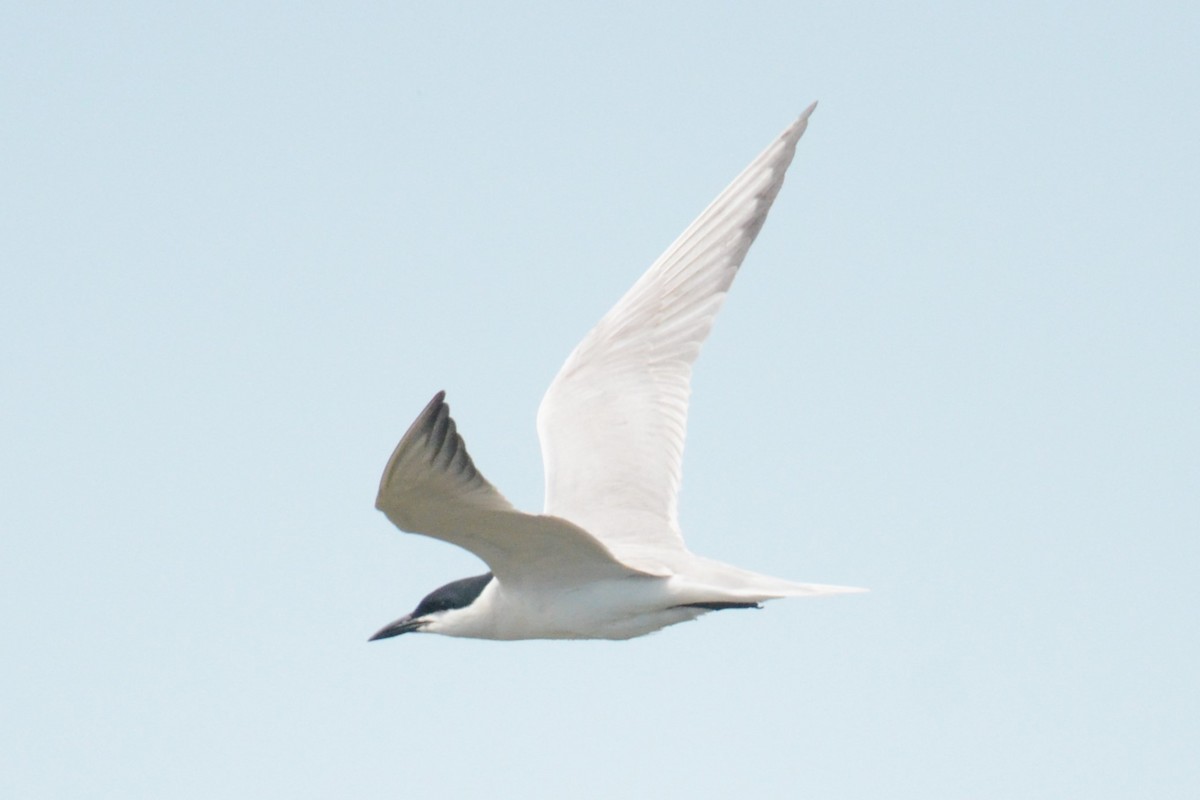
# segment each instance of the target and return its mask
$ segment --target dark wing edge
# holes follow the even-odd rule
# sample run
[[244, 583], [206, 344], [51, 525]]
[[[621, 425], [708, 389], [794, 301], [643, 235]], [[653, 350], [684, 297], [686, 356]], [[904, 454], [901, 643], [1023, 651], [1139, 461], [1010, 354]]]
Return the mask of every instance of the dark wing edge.
[[396, 447], [384, 470], [375, 504], [395, 525], [403, 530], [443, 538], [445, 523], [457, 515], [454, 511], [512, 511], [513, 507], [483, 476], [474, 465], [445, 401], [445, 391], [439, 391], [414, 421]]

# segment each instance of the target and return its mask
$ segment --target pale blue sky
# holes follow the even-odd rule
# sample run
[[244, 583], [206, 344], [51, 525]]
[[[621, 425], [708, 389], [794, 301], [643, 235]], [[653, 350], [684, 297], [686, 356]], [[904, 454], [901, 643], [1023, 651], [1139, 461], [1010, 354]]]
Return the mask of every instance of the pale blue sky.
[[[846, 798], [1187, 798], [1200, 796], [1200, 638], [1194, 633], [1200, 605], [1200, 269], [1200, 8], [1194, 3], [706, 3], [506, 4], [7, 4], [0, 14], [1, 518], [4, 657], [0, 662], [0, 797], [15, 798], [841, 797]], [[794, 579], [871, 586], [868, 596], [774, 603], [759, 613], [722, 613], [636, 641], [494, 643], [412, 636], [368, 645], [365, 638], [443, 582], [482, 570], [468, 553], [396, 531], [371, 507], [379, 473], [398, 437], [434, 391], [445, 389], [477, 464], [520, 508], [540, 508], [542, 476], [533, 418], [543, 390], [575, 342], [726, 183], [814, 98], [820, 102], [780, 197], [698, 364], [680, 517], [695, 551]]]

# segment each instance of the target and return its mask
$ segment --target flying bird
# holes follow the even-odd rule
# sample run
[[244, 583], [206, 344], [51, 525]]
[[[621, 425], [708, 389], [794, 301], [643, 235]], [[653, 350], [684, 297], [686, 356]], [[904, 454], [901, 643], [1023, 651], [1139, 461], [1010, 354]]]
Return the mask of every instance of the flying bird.
[[763, 225], [814, 107], [815, 102], [718, 196], [583, 339], [567, 359], [542, 400], [537, 420], [545, 471], [545, 506], [542, 514], [519, 512], [480, 473], [468, 453], [441, 391], [435, 395], [398, 443], [383, 473], [375, 506], [398, 528], [456, 544], [479, 557], [491, 572], [451, 582], [424, 597], [413, 611], [373, 634], [371, 641], [414, 632], [487, 639], [629, 639], [718, 610], [755, 608], [768, 599], [864, 591], [856, 588], [790, 582], [694, 555], [686, 548], [678, 522], [677, 505], [692, 366], [745, 255]]

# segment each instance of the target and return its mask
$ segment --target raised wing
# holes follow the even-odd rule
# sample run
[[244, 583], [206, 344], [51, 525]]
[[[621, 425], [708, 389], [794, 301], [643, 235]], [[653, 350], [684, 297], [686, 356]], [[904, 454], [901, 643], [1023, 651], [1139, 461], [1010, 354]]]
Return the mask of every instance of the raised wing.
[[545, 512], [570, 520], [603, 541], [622, 560], [630, 564], [655, 564], [685, 549], [677, 520], [677, 494], [679, 489], [692, 366], [737, 271], [777, 195], [815, 102], [783, 134], [755, 159], [679, 237], [573, 351], [544, 396], [537, 419], [546, 476]]
[[530, 515], [517, 511], [476, 469], [445, 403], [443, 391], [438, 393], [412, 424], [394, 451], [383, 473], [375, 505], [400, 529], [429, 536], [460, 546], [481, 558], [502, 584], [568, 581], [618, 575], [643, 574], [618, 562], [604, 545], [575, 525], [552, 516]]

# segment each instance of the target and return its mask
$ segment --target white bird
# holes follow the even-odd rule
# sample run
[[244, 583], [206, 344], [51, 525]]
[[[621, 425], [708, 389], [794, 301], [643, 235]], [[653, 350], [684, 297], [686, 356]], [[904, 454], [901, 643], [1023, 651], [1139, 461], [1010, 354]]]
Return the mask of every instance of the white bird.
[[863, 591], [855, 588], [790, 582], [694, 555], [685, 547], [676, 514], [692, 366], [741, 263], [764, 222], [814, 108], [815, 102], [737, 177], [646, 272], [571, 353], [542, 400], [537, 421], [545, 469], [545, 508], [541, 515], [518, 511], [476, 470], [440, 391], [420, 414], [398, 444], [383, 473], [376, 505], [399, 529], [436, 538], [469, 550], [488, 565], [490, 573], [453, 582], [427, 595], [411, 613], [381, 629], [371, 640], [415, 632], [488, 639], [628, 639], [720, 609], [752, 608], [769, 599]]

